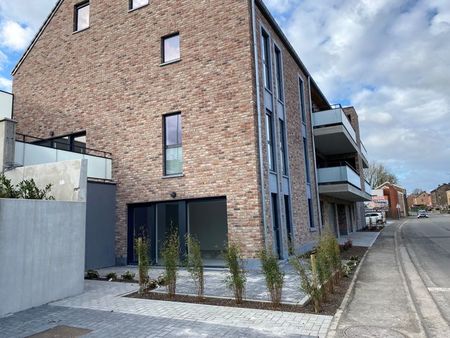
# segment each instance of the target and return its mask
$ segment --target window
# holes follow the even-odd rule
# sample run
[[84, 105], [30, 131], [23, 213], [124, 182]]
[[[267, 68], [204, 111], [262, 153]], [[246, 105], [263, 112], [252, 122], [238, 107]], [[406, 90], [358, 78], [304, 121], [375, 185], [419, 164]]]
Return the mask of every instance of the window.
[[281, 170], [284, 175], [288, 175], [288, 169], [287, 152], [286, 145], [285, 124], [284, 120], [280, 119], [279, 121], [280, 141], [281, 165]]
[[178, 33], [168, 36], [162, 38], [162, 63], [167, 63], [179, 60], [180, 58], [180, 37]]
[[282, 259], [281, 258], [281, 237], [279, 225], [279, 212], [278, 195], [275, 193], [271, 193], [272, 222], [273, 232], [274, 232], [276, 249], [278, 258]]
[[306, 180], [307, 184], [310, 184], [311, 182], [310, 172], [310, 168], [308, 152], [308, 146], [306, 137], [304, 137], [303, 140], [304, 154], [305, 166]]
[[300, 105], [300, 109], [302, 121], [302, 123], [306, 124], [306, 117], [305, 102], [304, 83], [302, 79], [300, 77], [299, 79], [299, 89]]
[[308, 204], [309, 218], [310, 228], [314, 228], [314, 222], [313, 218], [314, 218], [313, 212], [312, 199], [310, 198], [308, 198]]
[[290, 216], [290, 211], [291, 213], [290, 206], [290, 200], [289, 195], [284, 195], [285, 216], [285, 220], [287, 233], [289, 243], [288, 241], [288, 243], [290, 250], [293, 249], [293, 245], [292, 226]]
[[261, 40], [262, 48], [262, 53], [263, 71], [265, 88], [269, 90], [270, 92], [272, 89], [271, 76], [270, 55], [270, 50], [269, 37], [267, 33], [263, 30], [262, 33], [262, 42]]
[[131, 10], [139, 8], [149, 4], [149, 0], [129, 0], [129, 10]]
[[90, 23], [89, 19], [90, 13], [90, 6], [89, 1], [87, 1], [82, 3], [75, 5], [74, 27], [75, 32], [83, 30], [89, 28]]
[[283, 82], [283, 75], [282, 71], [283, 67], [282, 58], [281, 52], [278, 47], [275, 46], [275, 55], [276, 71], [277, 91], [278, 99], [283, 102], [284, 101]]
[[275, 171], [276, 166], [275, 165], [274, 147], [273, 120], [272, 114], [267, 110], [266, 111], [266, 135], [268, 151], [268, 155], [269, 169], [273, 171]]
[[178, 114], [173, 114], [164, 116], [164, 157], [165, 163], [164, 170], [164, 174], [168, 176], [182, 174], [183, 167], [182, 146], [181, 113], [176, 113]]

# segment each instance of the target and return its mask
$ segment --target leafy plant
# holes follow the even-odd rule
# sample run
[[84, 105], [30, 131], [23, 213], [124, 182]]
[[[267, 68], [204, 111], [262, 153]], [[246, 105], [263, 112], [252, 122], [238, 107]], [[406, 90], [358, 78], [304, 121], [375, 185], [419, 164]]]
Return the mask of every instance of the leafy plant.
[[115, 272], [111, 272], [106, 275], [106, 279], [109, 280], [113, 281], [117, 280], [117, 274]]
[[166, 286], [167, 282], [166, 284], [166, 279], [164, 274], [160, 275], [159, 275], [156, 280], [158, 285], [161, 286]]
[[226, 279], [226, 282], [229, 288], [233, 291], [236, 303], [241, 305], [243, 298], [245, 292], [246, 278], [246, 273], [243, 267], [243, 261], [241, 256], [240, 247], [235, 243], [230, 243], [225, 251], [224, 256], [227, 268], [229, 269], [229, 274]]
[[322, 297], [322, 289], [319, 287], [318, 282], [317, 270], [314, 266], [316, 265], [314, 255], [311, 255], [311, 263], [305, 267], [302, 263], [301, 259], [295, 258], [294, 257], [290, 259], [290, 263], [294, 269], [300, 277], [301, 283], [301, 289], [309, 295], [313, 302], [315, 312], [319, 313], [321, 308], [320, 305], [320, 301]]
[[98, 271], [90, 269], [86, 273], [86, 278], [89, 279], [97, 279], [99, 278], [99, 274]]
[[178, 269], [180, 252], [180, 246], [178, 233], [174, 230], [168, 237], [164, 245], [162, 252], [162, 256], [164, 261], [166, 285], [167, 287], [169, 297], [173, 297], [176, 292], [176, 285]]
[[204, 274], [203, 261], [201, 255], [200, 243], [197, 239], [192, 236], [188, 234], [186, 237], [188, 252], [186, 259], [186, 263], [187, 269], [191, 276], [194, 282], [197, 292], [197, 296], [201, 299], [204, 295]]
[[10, 179], [7, 179], [4, 174], [0, 174], [0, 198], [26, 199], [49, 200], [54, 200], [54, 197], [49, 194], [53, 185], [49, 184], [42, 189], [37, 186], [34, 179], [24, 180], [15, 185], [12, 184]]
[[149, 274], [149, 265], [148, 248], [148, 244], [147, 240], [143, 237], [136, 238], [136, 250], [138, 261], [138, 270], [140, 290], [139, 289], [140, 294], [147, 283], [149, 279], [148, 272]]
[[133, 281], [135, 276], [135, 273], [130, 272], [132, 271], [127, 270], [126, 272], [121, 275], [122, 279], [125, 281]]
[[280, 305], [282, 296], [282, 292], [284, 281], [284, 274], [281, 270], [278, 264], [278, 260], [276, 256], [264, 249], [260, 253], [260, 257], [262, 266], [262, 270], [264, 274], [267, 287], [271, 297], [271, 301], [274, 307], [278, 307]]

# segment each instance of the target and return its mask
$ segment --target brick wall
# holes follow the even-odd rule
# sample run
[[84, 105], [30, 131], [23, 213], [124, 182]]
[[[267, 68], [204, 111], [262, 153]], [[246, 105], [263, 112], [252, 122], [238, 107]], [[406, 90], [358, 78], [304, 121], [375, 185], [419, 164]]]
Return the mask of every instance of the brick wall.
[[[177, 192], [177, 199], [223, 196], [227, 196], [229, 237], [244, 243], [244, 254], [253, 258], [263, 242], [258, 174], [255, 111], [249, 5], [247, 1], [233, 0], [229, 1], [209, 0], [168, 2], [161, 0], [152, 0], [149, 6], [128, 13], [128, 0], [91, 1], [90, 29], [73, 34], [73, 7], [78, 1], [65, 0], [14, 77], [15, 111], [19, 132], [47, 138], [52, 131], [56, 135], [86, 130], [88, 147], [112, 152], [113, 158], [113, 177], [117, 184], [116, 255], [122, 257], [126, 255], [127, 220], [127, 203], [170, 200], [171, 191]], [[181, 110], [182, 121], [184, 164], [184, 177], [163, 179], [162, 114]], [[181, 39], [181, 62], [161, 67], [160, 37], [179, 31]]]

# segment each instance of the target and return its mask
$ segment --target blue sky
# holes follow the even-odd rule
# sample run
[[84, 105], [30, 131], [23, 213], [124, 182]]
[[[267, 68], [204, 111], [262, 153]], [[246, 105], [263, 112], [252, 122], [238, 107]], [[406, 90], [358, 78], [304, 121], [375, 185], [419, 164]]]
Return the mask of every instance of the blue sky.
[[[415, 188], [431, 190], [441, 183], [450, 181], [450, 0], [264, 0], [274, 15], [303, 61], [331, 103], [353, 104], [360, 117], [361, 133], [371, 160], [383, 163], [399, 177], [401, 184], [411, 191]], [[0, 89], [11, 90], [11, 71], [20, 56], [57, 0], [0, 0]]]

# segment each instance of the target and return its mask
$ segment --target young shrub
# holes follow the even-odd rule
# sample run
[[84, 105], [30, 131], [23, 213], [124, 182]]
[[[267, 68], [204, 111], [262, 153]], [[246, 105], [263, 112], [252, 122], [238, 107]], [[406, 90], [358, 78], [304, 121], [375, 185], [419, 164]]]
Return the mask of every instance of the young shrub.
[[19, 198], [18, 192], [15, 190], [14, 185], [10, 182], [12, 181], [8, 179], [3, 175], [5, 174], [0, 174], [0, 198]]
[[135, 276], [135, 273], [129, 272], [131, 271], [126, 271], [125, 273], [121, 275], [122, 279], [125, 281], [133, 281]]
[[138, 260], [138, 269], [139, 283], [140, 287], [139, 291], [141, 294], [143, 290], [149, 279], [148, 272], [149, 274], [149, 265], [148, 248], [148, 244], [147, 240], [143, 237], [136, 238], [136, 252]]
[[160, 275], [159, 275], [156, 280], [158, 285], [161, 286], [166, 286], [167, 282], [166, 284], [166, 279], [164, 274]]
[[227, 277], [226, 282], [229, 288], [233, 291], [236, 303], [241, 305], [245, 291], [246, 279], [246, 273], [243, 267], [243, 261], [241, 255], [240, 249], [238, 245], [234, 243], [230, 243], [225, 251], [224, 256], [227, 268], [229, 269], [229, 274]]
[[54, 200], [54, 197], [50, 195], [52, 185], [50, 183], [42, 189], [38, 188], [34, 180], [30, 179], [31, 180], [23, 180], [17, 185], [18, 189], [19, 198], [26, 199], [49, 200]]
[[[301, 289], [308, 294], [313, 302], [315, 312], [319, 313], [321, 309], [320, 305], [320, 301], [322, 297], [322, 291], [319, 287], [318, 282], [317, 270], [315, 267], [316, 264], [314, 255], [311, 255], [311, 262], [307, 268], [303, 265], [300, 259], [294, 257], [290, 259], [290, 263], [294, 269], [300, 277], [301, 283]], [[308, 272], [311, 270], [311, 274]]]
[[283, 285], [284, 283], [284, 274], [281, 270], [278, 264], [278, 260], [276, 256], [264, 249], [260, 253], [260, 257], [262, 266], [262, 270], [264, 274], [267, 288], [270, 294], [272, 305], [275, 307], [279, 307], [281, 303]]
[[200, 243], [197, 239], [188, 234], [186, 237], [188, 252], [186, 259], [186, 263], [187, 269], [191, 276], [194, 282], [197, 292], [197, 296], [202, 299], [204, 295], [204, 274], [203, 261], [201, 255]]
[[99, 275], [98, 271], [90, 269], [86, 273], [86, 279], [99, 279]]
[[319, 284], [322, 289], [322, 297], [325, 302], [327, 297], [327, 292], [333, 293], [333, 283], [331, 279], [332, 273], [331, 258], [327, 249], [327, 245], [326, 238], [322, 237], [319, 245], [317, 251], [317, 271]]
[[111, 272], [106, 275], [106, 279], [109, 281], [113, 281], [117, 280], [117, 274], [115, 272]]
[[162, 252], [162, 257], [164, 261], [165, 271], [166, 287], [167, 285], [168, 294], [171, 298], [175, 295], [176, 291], [176, 284], [179, 261], [180, 251], [179, 245], [180, 246], [178, 234], [177, 232], [173, 232], [173, 233], [169, 235], [164, 245]]

